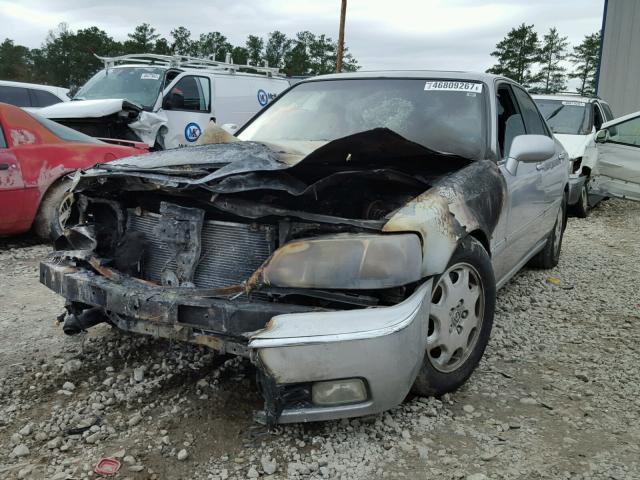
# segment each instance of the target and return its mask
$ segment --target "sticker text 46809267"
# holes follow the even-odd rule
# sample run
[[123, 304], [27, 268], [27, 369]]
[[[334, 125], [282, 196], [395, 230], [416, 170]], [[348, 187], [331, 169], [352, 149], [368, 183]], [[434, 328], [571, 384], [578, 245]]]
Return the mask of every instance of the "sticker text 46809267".
[[436, 81], [426, 81], [424, 88], [425, 91], [455, 91], [464, 92], [481, 93], [483, 85], [481, 83], [457, 81], [444, 81], [438, 80]]

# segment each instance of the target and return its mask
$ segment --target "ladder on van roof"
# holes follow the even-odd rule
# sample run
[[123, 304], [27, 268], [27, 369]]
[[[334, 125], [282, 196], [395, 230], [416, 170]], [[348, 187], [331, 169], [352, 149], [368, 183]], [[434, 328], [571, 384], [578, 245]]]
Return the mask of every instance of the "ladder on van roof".
[[265, 66], [234, 64], [230, 53], [226, 53], [225, 63], [211, 59], [179, 55], [141, 54], [130, 54], [112, 57], [94, 56], [104, 62], [105, 68], [111, 68], [119, 64], [127, 63], [131, 63], [147, 65], [161, 65], [173, 68], [190, 68], [226, 71], [234, 73], [242, 69], [249, 70], [265, 74], [269, 77], [276, 76], [284, 77], [284, 74], [280, 73], [279, 68], [269, 67], [265, 60], [264, 65]]

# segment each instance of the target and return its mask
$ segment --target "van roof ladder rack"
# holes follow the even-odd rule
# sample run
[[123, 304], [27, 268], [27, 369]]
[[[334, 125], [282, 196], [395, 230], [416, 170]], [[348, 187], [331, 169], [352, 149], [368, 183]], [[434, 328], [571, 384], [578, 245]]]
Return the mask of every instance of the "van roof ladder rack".
[[234, 64], [232, 59], [230, 53], [226, 54], [225, 62], [216, 61], [210, 58], [203, 58], [179, 55], [146, 54], [130, 54], [112, 57], [106, 57], [94, 55], [104, 63], [105, 68], [111, 68], [123, 63], [149, 65], [161, 65], [173, 68], [190, 68], [225, 71], [232, 73], [242, 70], [252, 70], [259, 73], [265, 73], [268, 77], [285, 75], [280, 73], [279, 68], [269, 67], [267, 62], [265, 61], [263, 66]]

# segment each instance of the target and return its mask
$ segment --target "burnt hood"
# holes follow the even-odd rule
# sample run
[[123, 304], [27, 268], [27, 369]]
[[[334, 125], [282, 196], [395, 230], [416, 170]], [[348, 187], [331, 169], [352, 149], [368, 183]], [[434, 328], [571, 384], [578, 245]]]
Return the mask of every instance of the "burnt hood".
[[[202, 185], [232, 176], [283, 171], [295, 176], [314, 177], [313, 172], [321, 175], [329, 170], [335, 172], [349, 170], [391, 169], [410, 174], [422, 173], [435, 176], [460, 169], [473, 161], [457, 155], [441, 153], [409, 140], [387, 128], [377, 128], [344, 137], [325, 143], [305, 154], [303, 149], [278, 144], [243, 141], [180, 148], [125, 158], [110, 163], [97, 166], [100, 172], [108, 171], [148, 177], [160, 174], [174, 181], [189, 185]], [[307, 143], [316, 146], [317, 142], [297, 142], [298, 147], [301, 143]], [[94, 170], [90, 175], [98, 172]]]

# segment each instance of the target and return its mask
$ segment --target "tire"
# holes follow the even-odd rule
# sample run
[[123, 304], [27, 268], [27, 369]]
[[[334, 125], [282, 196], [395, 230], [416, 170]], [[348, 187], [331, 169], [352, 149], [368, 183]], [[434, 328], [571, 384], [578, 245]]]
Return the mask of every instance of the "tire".
[[[413, 393], [423, 396], [438, 396], [455, 390], [465, 383], [477, 366], [486, 348], [492, 328], [495, 306], [496, 287], [494, 273], [489, 255], [480, 242], [471, 236], [464, 238], [450, 260], [445, 272], [434, 279], [428, 328], [427, 344], [423, 362], [412, 388]], [[472, 291], [477, 289], [477, 299]], [[468, 277], [463, 275], [466, 269]]]
[[51, 186], [47, 191], [40, 204], [38, 212], [34, 221], [33, 228], [36, 234], [43, 239], [53, 241], [63, 234], [65, 223], [69, 219], [70, 207], [72, 205], [73, 197], [68, 191], [70, 184], [70, 180], [62, 179]]
[[588, 197], [588, 193], [586, 185], [583, 185], [578, 202], [574, 205], [571, 206], [571, 210], [574, 215], [580, 218], [587, 218], [590, 210]]
[[537, 268], [548, 269], [552, 268], [558, 265], [561, 251], [563, 236], [566, 224], [567, 198], [565, 194], [562, 202], [552, 230], [549, 234], [544, 248], [529, 261], [529, 266]]

